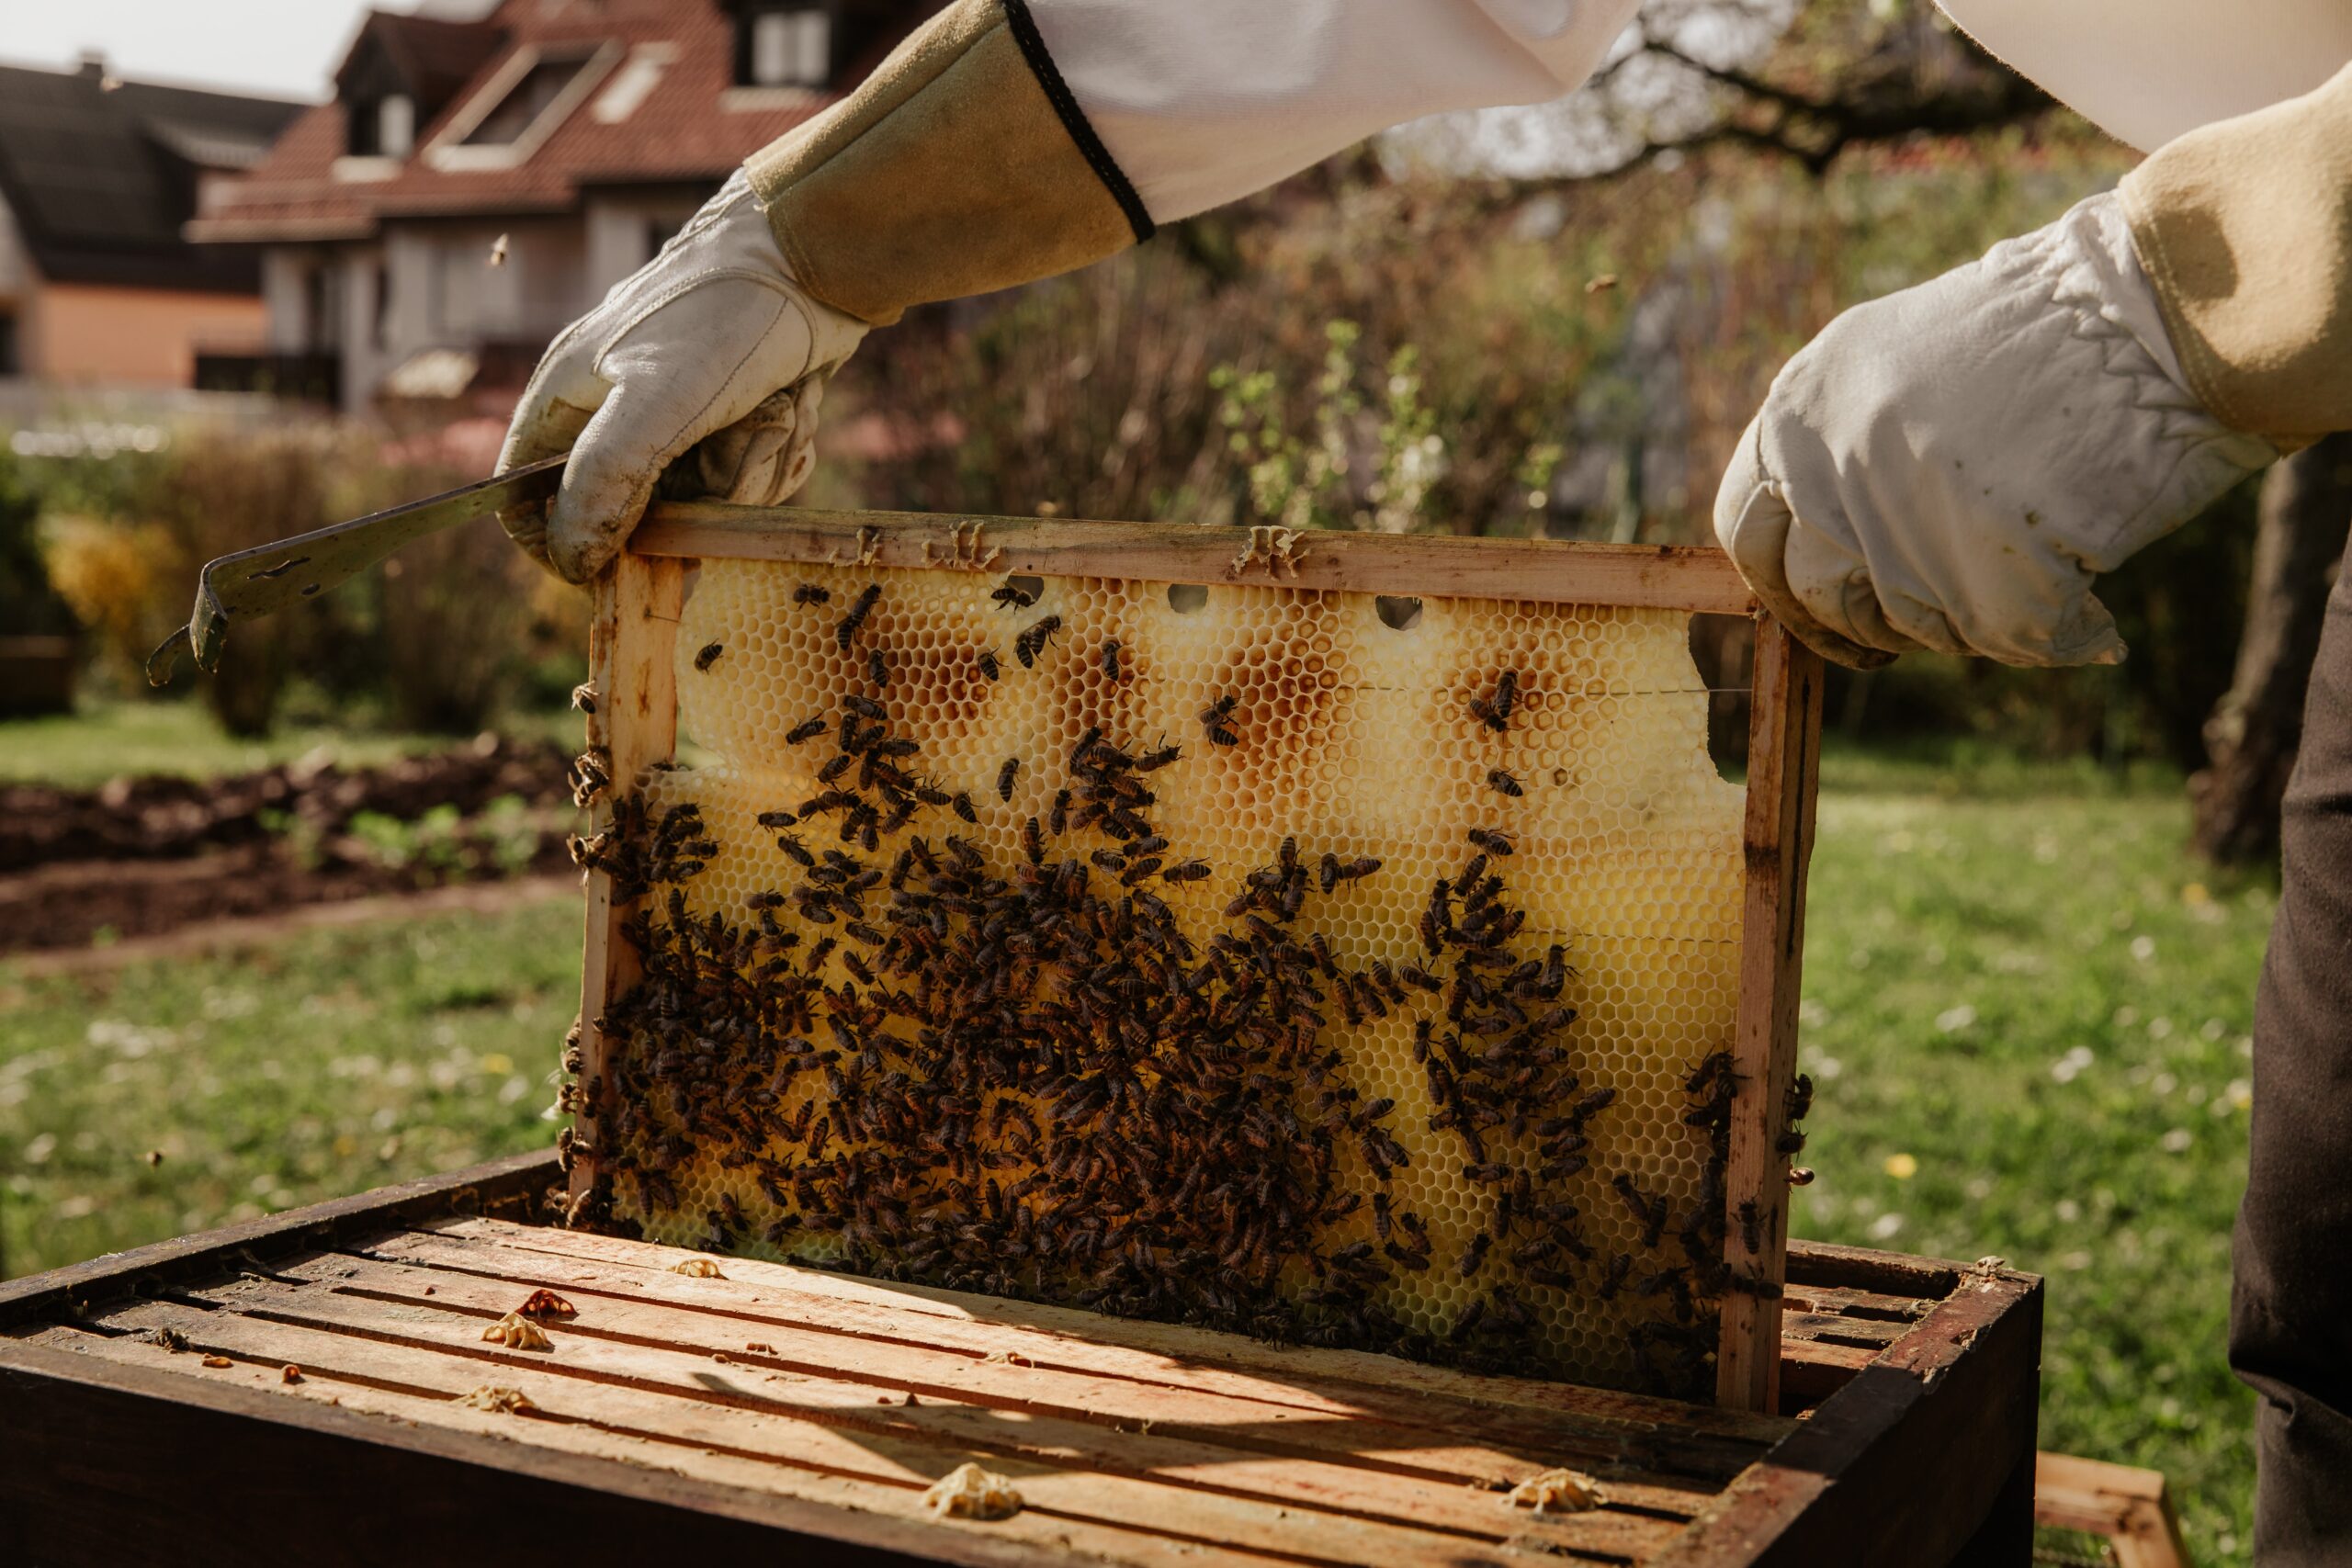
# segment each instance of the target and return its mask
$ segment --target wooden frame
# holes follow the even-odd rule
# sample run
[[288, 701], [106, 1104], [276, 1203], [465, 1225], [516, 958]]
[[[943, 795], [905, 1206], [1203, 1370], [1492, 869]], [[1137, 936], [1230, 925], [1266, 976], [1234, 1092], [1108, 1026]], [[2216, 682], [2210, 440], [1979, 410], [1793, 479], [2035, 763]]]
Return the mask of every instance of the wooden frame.
[[2045, 1451], [2036, 1457], [2034, 1517], [2037, 1526], [2096, 1535], [2106, 1540], [2119, 1568], [2192, 1568], [2164, 1474], [2154, 1471]]
[[[657, 504], [596, 590], [591, 659], [597, 704], [588, 731], [617, 789], [673, 753], [676, 738], [674, 644], [686, 569], [696, 558], [729, 558], [1070, 576], [1436, 597], [1475, 597], [1738, 615], [1754, 619], [1740, 987], [1734, 1056], [1739, 1081], [1726, 1180], [1727, 1260], [1751, 1288], [1728, 1294], [1722, 1314], [1715, 1399], [1724, 1407], [1764, 1412], [1778, 1408], [1788, 1157], [1779, 1147], [1795, 1059], [1805, 872], [1812, 843], [1823, 682], [1821, 660], [1762, 613], [1726, 557], [1717, 549], [1132, 524], [738, 507], [706, 502]], [[609, 1085], [598, 1018], [637, 975], [606, 877], [591, 874], [582, 1012], [583, 1082]], [[571, 1175], [575, 1198], [593, 1190], [603, 1101], [583, 1099], [582, 1150]], [[1743, 1213], [1760, 1220], [1759, 1247], [1747, 1248]]]
[[[1801, 1422], [1257, 1342], [1193, 1330], [930, 1292], [884, 1292], [831, 1273], [750, 1264], [709, 1307], [740, 1337], [793, 1325], [810, 1292], [840, 1292], [833, 1352], [765, 1395], [737, 1357], [704, 1359], [696, 1419], [645, 1438], [605, 1438], [590, 1419], [603, 1387], [640, 1408], [650, 1393], [615, 1358], [677, 1353], [619, 1314], [676, 1313], [698, 1285], [661, 1269], [677, 1250], [518, 1225], [558, 1176], [553, 1154], [538, 1152], [0, 1284], [0, 1560], [62, 1564], [230, 1564], [295, 1540], [311, 1562], [614, 1561], [651, 1549], [685, 1562], [732, 1550], [815, 1562], [1079, 1562], [1087, 1543], [957, 1529], [769, 1484], [743, 1455], [769, 1404], [794, 1411], [826, 1368], [882, 1386], [907, 1386], [891, 1358], [947, 1328], [972, 1348], [1056, 1337], [1055, 1366], [1109, 1368], [1141, 1352], [1177, 1398], [1248, 1389], [1269, 1376], [1344, 1395], [1321, 1419], [1373, 1421], [1357, 1463], [1375, 1490], [1409, 1491], [1397, 1424], [1436, 1456], [1463, 1446], [1549, 1454], [1545, 1430], [1601, 1440], [1598, 1469], [1664, 1466], [1690, 1490], [1664, 1512], [1635, 1495], [1614, 1520], [1538, 1521], [1494, 1551], [1462, 1534], [1424, 1535], [1444, 1563], [1509, 1562], [1614, 1529], [1601, 1559], [1677, 1568], [1898, 1562], [1977, 1565], [2023, 1562], [2033, 1529], [2041, 1281], [2006, 1270], [1792, 1243], [1782, 1378], [1805, 1413]], [[1245, 1495], [1283, 1479], [1302, 1431], [1272, 1445], [1238, 1428], [1242, 1446], [1162, 1515], [1127, 1517], [1150, 1561], [1227, 1562], [1250, 1545], [1226, 1529]], [[448, 1399], [369, 1380], [438, 1315], [458, 1389], [478, 1382], [563, 1377], [564, 1404], [547, 1420], [454, 1416]], [[479, 1323], [533, 1279], [579, 1296], [582, 1329], [615, 1314], [601, 1340], [560, 1324], [551, 1357], [481, 1345]], [[1098, 1422], [1099, 1458], [1040, 1449], [1046, 1474], [1151, 1480], [1150, 1426]], [[1405, 1561], [1348, 1553], [1380, 1524], [1327, 1495], [1313, 1514], [1314, 1561]], [[853, 1443], [917, 1415], [842, 1413]], [[1389, 1500], [1368, 1510], [1404, 1522], [1404, 1540], [1441, 1525]], [[1445, 1506], [1475, 1525], [1477, 1490], [1444, 1486]], [[312, 1384], [287, 1386], [277, 1367], [312, 1354]], [[190, 1343], [177, 1355], [153, 1342], [159, 1325], [177, 1323]], [[922, 1403], [950, 1420], [957, 1392], [924, 1386]], [[434, 1269], [424, 1302], [389, 1274]], [[341, 1302], [342, 1337], [321, 1328], [320, 1303]], [[1254, 1455], [1262, 1482], [1227, 1468]]]

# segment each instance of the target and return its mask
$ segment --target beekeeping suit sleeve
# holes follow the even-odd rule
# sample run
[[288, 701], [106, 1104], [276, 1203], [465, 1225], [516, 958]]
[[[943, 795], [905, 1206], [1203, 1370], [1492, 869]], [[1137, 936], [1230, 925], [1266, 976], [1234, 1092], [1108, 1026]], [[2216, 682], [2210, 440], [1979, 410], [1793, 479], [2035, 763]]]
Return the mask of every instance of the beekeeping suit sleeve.
[[2107, 127], [2157, 150], [2114, 191], [2089, 198], [2058, 221], [1923, 285], [1847, 310], [1784, 367], [1733, 455], [1716, 501], [1716, 532], [1760, 598], [1800, 636], [1828, 656], [1863, 667], [1919, 647], [2034, 665], [2117, 661], [2125, 650], [2093, 581], [2198, 513], [2243, 477], [2325, 431], [2352, 427], [2352, 6], [2312, 0], [2256, 0], [2218, 7], [2176, 0], [1944, 0], [1951, 15], [1989, 48]]
[[795, 276], [817, 299], [871, 324], [888, 322], [910, 304], [979, 293], [1080, 266], [1148, 236], [1156, 226], [1254, 191], [1379, 130], [1443, 109], [1548, 100], [1577, 86], [1602, 58], [1636, 7], [1634, 0], [956, 0], [899, 48], [849, 97], [751, 158], [746, 166]]
[[2188, 385], [2223, 423], [2292, 446], [2352, 424], [2352, 6], [2340, 0], [1943, 0], [1947, 10], [1980, 43], [2126, 143], [2153, 152], [2120, 189], [2134, 248], [2150, 281]]

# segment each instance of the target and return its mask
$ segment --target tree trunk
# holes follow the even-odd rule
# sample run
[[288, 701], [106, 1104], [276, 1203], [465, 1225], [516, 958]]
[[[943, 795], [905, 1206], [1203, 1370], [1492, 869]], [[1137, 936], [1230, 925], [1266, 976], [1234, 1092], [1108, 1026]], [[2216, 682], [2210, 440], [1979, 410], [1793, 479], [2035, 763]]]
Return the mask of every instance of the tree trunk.
[[2281, 800], [2301, 739], [2304, 701], [2330, 588], [2352, 524], [2352, 433], [2334, 434], [2277, 465], [2264, 481], [2246, 619], [2231, 686], [2204, 726], [2211, 765], [2190, 780], [2196, 848], [2222, 864], [2248, 863], [2274, 855], [2278, 842]]

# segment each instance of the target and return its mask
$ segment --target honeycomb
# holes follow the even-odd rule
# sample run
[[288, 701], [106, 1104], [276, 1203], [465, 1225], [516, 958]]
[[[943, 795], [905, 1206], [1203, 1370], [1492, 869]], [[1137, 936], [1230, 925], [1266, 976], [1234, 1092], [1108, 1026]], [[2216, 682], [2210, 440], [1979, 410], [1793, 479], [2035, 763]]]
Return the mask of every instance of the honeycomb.
[[[679, 727], [707, 761], [643, 780], [640, 942], [649, 978], [607, 1018], [618, 1107], [608, 1133], [611, 1217], [656, 1239], [1623, 1387], [1705, 1395], [1723, 1290], [1723, 1169], [1740, 941], [1742, 796], [1706, 755], [1706, 696], [1680, 612], [1430, 598], [1409, 618], [1370, 594], [1106, 581], [713, 559], [702, 565], [678, 630]], [[807, 809], [838, 789], [867, 806]]]

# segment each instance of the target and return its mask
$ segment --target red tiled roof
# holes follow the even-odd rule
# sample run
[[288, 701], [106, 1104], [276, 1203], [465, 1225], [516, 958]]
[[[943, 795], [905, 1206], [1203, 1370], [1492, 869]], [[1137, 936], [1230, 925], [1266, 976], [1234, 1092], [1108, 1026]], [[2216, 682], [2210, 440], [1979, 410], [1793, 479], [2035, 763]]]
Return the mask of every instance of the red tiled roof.
[[[187, 230], [191, 239], [218, 242], [354, 238], [373, 234], [383, 219], [413, 216], [559, 211], [574, 208], [583, 187], [605, 184], [717, 182], [753, 152], [832, 101], [832, 94], [753, 94], [757, 107], [726, 107], [733, 79], [734, 25], [717, 0], [507, 0], [486, 20], [508, 35], [443, 108], [417, 130], [416, 148], [395, 177], [365, 183], [335, 179], [333, 167], [346, 147], [344, 106], [334, 102], [310, 108], [292, 124], [258, 165], [226, 185]], [[628, 63], [626, 51], [545, 141], [514, 166], [486, 170], [437, 170], [422, 155], [442, 128], [462, 114], [520, 48], [608, 43], [627, 51], [643, 44], [666, 43], [674, 52], [652, 89], [618, 123], [600, 123], [593, 110]], [[937, 6], [909, 5], [910, 21]]]

